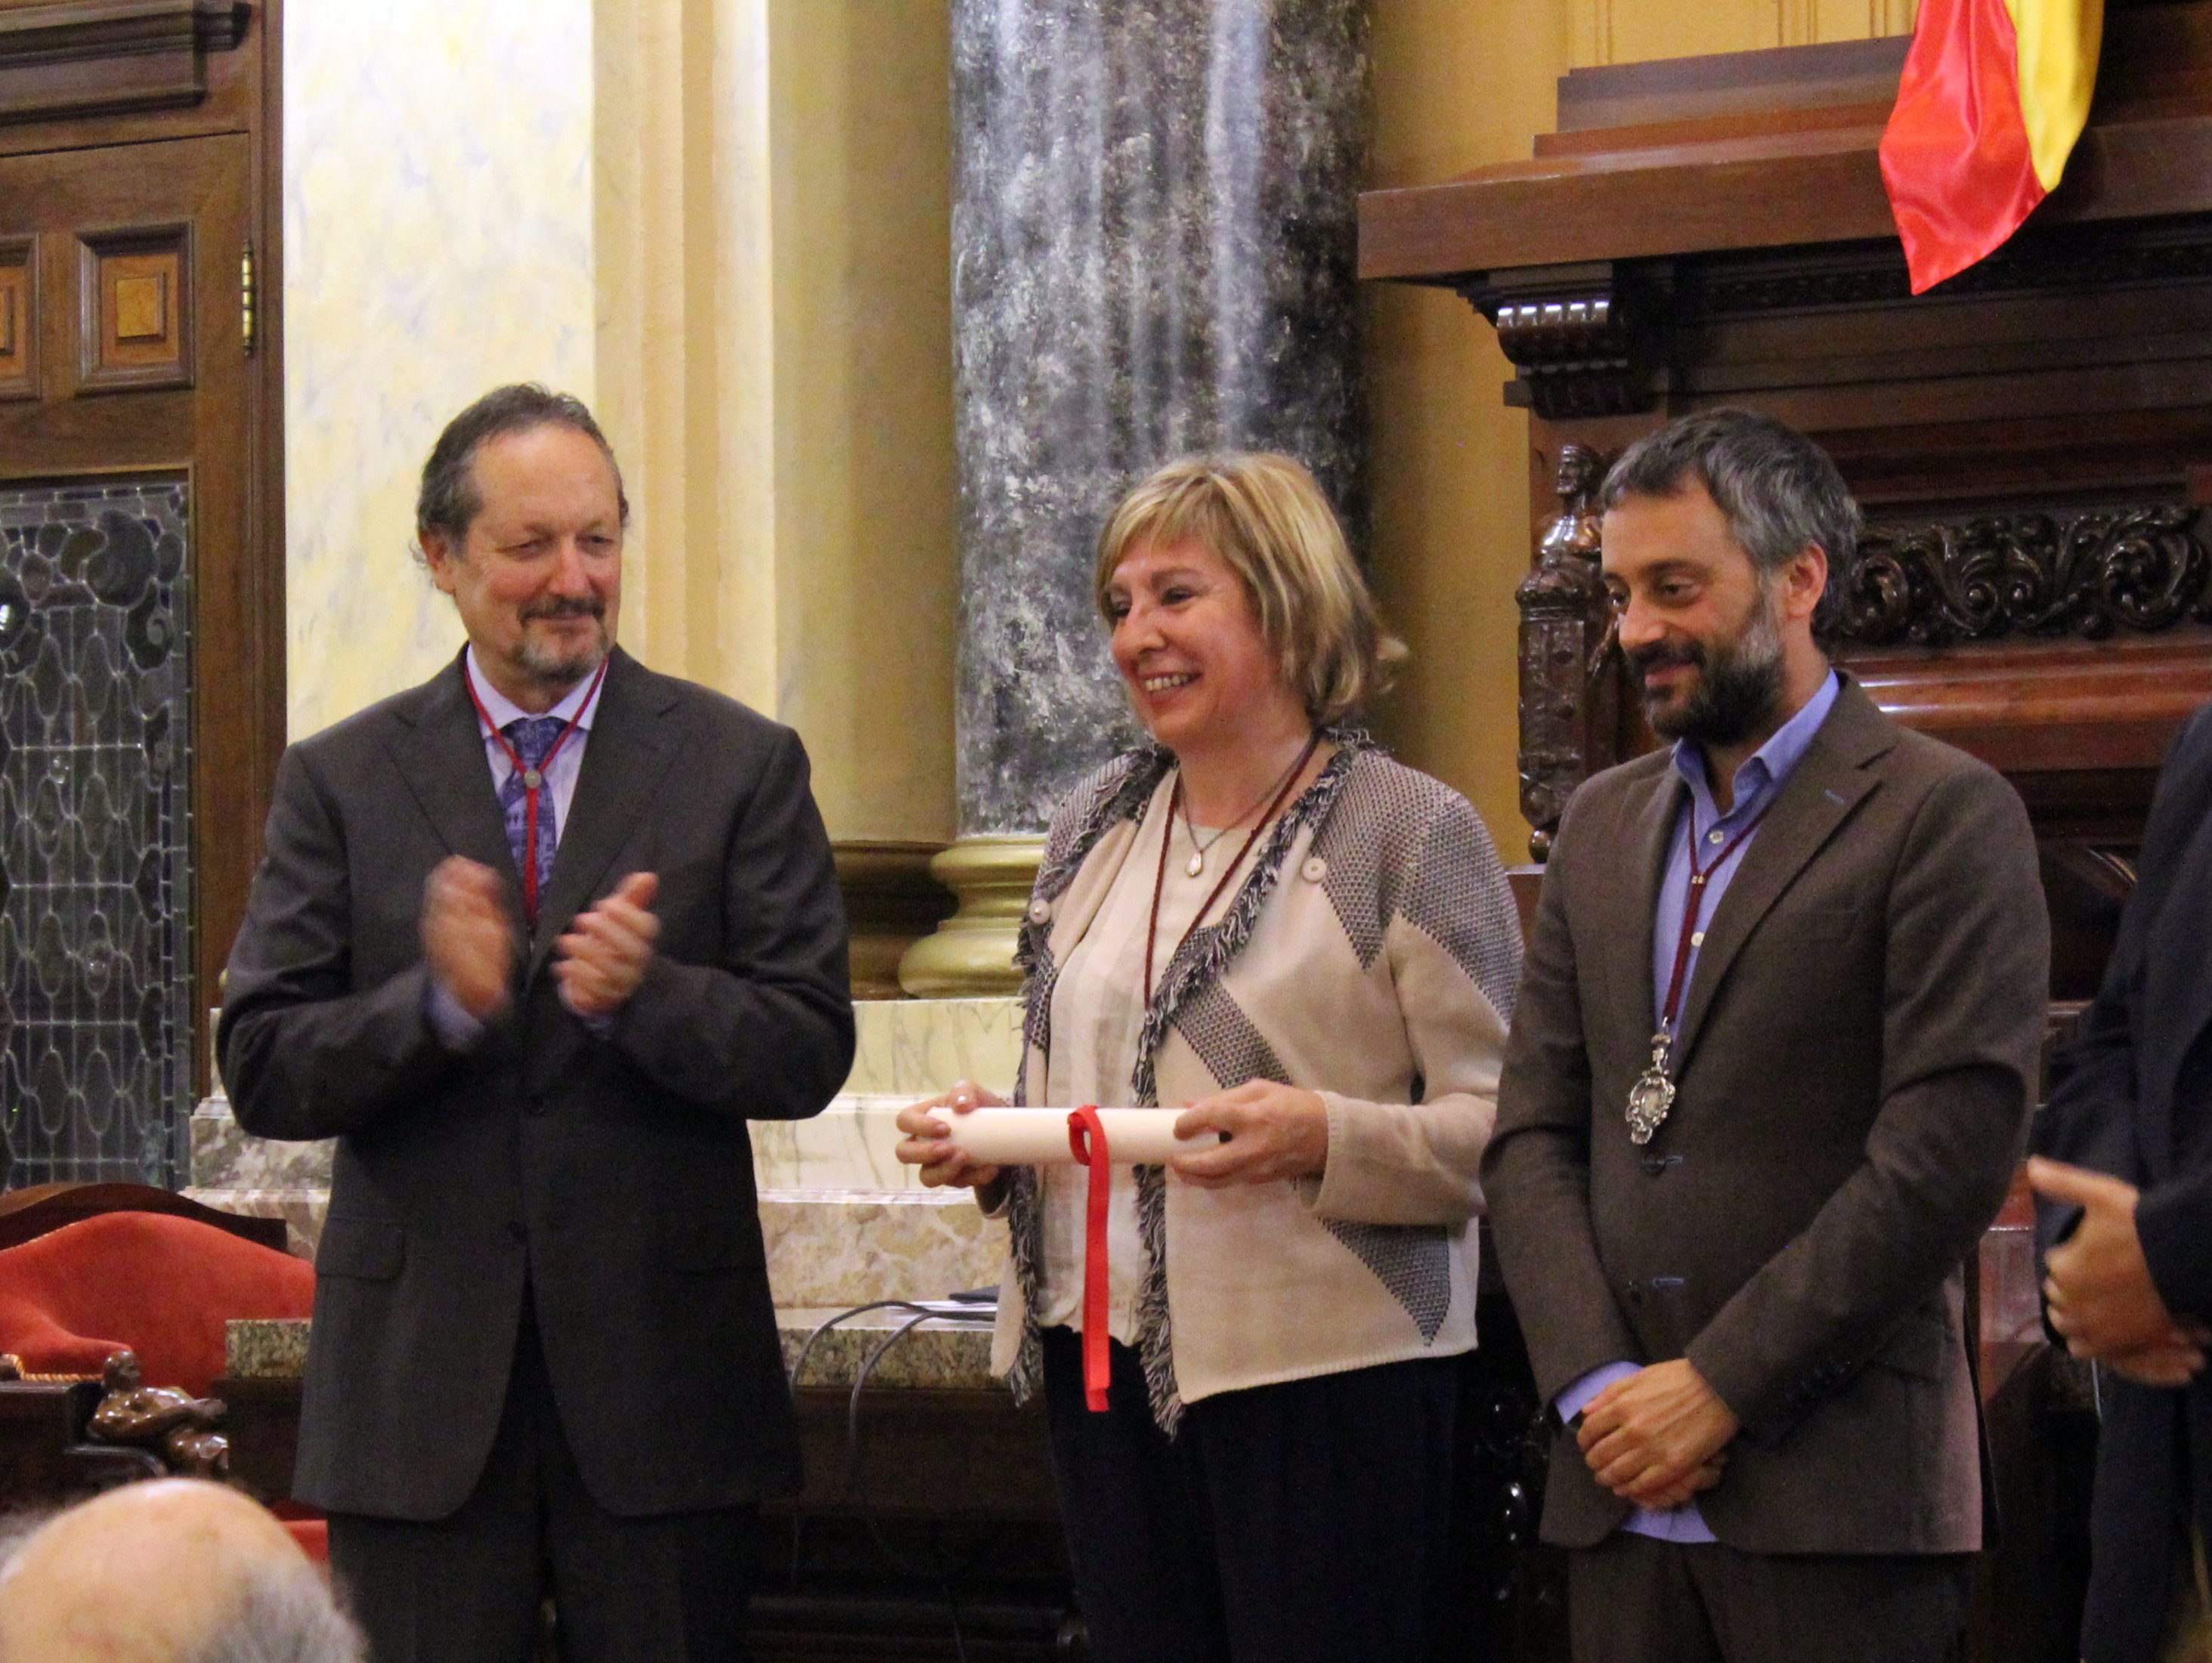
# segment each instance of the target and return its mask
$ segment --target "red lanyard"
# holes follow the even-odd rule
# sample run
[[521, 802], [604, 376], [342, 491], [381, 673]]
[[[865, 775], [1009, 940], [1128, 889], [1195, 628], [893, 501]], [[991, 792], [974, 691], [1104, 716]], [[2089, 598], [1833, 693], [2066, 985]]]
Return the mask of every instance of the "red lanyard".
[[537, 767], [526, 768], [518, 750], [495, 723], [476, 689], [473, 674], [465, 671], [465, 679], [473, 704], [483, 725], [507, 756], [514, 773], [520, 777], [525, 786], [526, 818], [522, 871], [525, 911], [528, 927], [534, 934], [539, 911], [537, 833], [540, 798], [548, 768], [569, 736], [576, 730], [585, 712], [590, 709], [605, 675], [609, 660], [603, 659], [585, 697]]
[[[1260, 834], [1275, 816], [1321, 743], [1322, 734], [1316, 730], [1243, 842], [1236, 859], [1229, 864], [1170, 952], [1170, 962], [1208, 913], [1242, 865]], [[1143, 988], [1146, 1010], [1149, 1011], [1152, 1001], [1154, 950], [1170, 843], [1182, 792], [1182, 780], [1178, 768], [1163, 831], [1160, 855], [1152, 900], [1146, 943]]]
[[1771, 798], [1729, 841], [1709, 866], [1698, 868], [1694, 804], [1692, 808], [1688, 859], [1690, 876], [1683, 920], [1660, 1025], [1661, 1034], [1671, 1035], [1680, 1011], [1691, 954], [1698, 939], [1698, 926], [1710, 879], [1756, 829], [1773, 802]]

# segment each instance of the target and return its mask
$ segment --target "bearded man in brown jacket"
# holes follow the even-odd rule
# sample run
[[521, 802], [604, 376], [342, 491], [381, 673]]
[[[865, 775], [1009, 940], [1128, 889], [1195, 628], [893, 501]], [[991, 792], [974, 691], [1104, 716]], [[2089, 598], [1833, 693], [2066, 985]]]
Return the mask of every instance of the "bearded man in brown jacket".
[[1631, 448], [1603, 489], [1603, 570], [1652, 728], [1674, 744], [1586, 782], [1561, 823], [1534, 927], [1483, 1177], [1502, 1264], [1543, 1393], [1559, 1415], [1542, 1534], [1570, 1550], [1571, 1617], [1577, 1663], [1935, 1663], [1954, 1656], [1984, 1514], [1978, 1400], [1965, 1348], [1962, 1261], [1999, 1209], [2023, 1147], [2047, 996], [2047, 927], [2033, 838], [2019, 798], [1990, 768], [1893, 722], [1827, 660], [1821, 641], [1856, 543], [1859, 514], [1832, 462], [1801, 434], [1746, 411], [1692, 416]]

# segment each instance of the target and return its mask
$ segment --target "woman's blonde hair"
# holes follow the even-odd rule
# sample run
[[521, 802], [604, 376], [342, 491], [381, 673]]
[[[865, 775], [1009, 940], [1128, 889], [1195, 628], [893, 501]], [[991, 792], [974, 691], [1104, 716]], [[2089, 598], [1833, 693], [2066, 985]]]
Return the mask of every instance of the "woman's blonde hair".
[[1308, 469], [1292, 458], [1273, 452], [1195, 455], [1164, 465], [1130, 492], [1109, 519], [1101, 534], [1094, 579], [1095, 600], [1110, 627], [1110, 584], [1121, 560], [1138, 544], [1165, 545], [1195, 539], [1235, 571], [1253, 604], [1264, 638], [1279, 656], [1284, 681], [1301, 696], [1310, 719], [1322, 726], [1351, 719], [1388, 686], [1390, 667], [1406, 656], [1403, 644], [1387, 632], [1333, 511]]

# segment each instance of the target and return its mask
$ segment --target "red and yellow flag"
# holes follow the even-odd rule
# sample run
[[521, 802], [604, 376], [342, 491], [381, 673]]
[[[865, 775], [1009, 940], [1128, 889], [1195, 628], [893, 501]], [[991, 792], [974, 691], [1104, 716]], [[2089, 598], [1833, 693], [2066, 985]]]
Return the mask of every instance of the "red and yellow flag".
[[1881, 165], [1917, 295], [1981, 259], [2006, 240], [2057, 182], [2087, 118], [2101, 40], [2103, 0], [1923, 0], [1893, 112], [1880, 146]]

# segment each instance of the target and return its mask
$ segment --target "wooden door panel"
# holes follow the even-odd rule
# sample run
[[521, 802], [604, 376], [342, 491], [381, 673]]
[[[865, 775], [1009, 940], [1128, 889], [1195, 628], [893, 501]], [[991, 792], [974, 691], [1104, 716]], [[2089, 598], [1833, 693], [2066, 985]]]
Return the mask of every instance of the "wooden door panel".
[[204, 1079], [204, 1016], [240, 912], [265, 810], [270, 760], [281, 744], [281, 673], [254, 645], [282, 633], [280, 574], [249, 557], [250, 375], [240, 294], [251, 184], [247, 136], [226, 134], [0, 159], [0, 274], [13, 247], [27, 253], [17, 280], [16, 341], [36, 348], [16, 369], [23, 396], [5, 398], [9, 358], [0, 349], [0, 555], [19, 615], [13, 646], [0, 593], [0, 800], [21, 822], [0, 830], [9, 889], [0, 895], [1, 1077], [20, 1182], [132, 1177], [170, 1186], [183, 1180], [185, 1121]]

